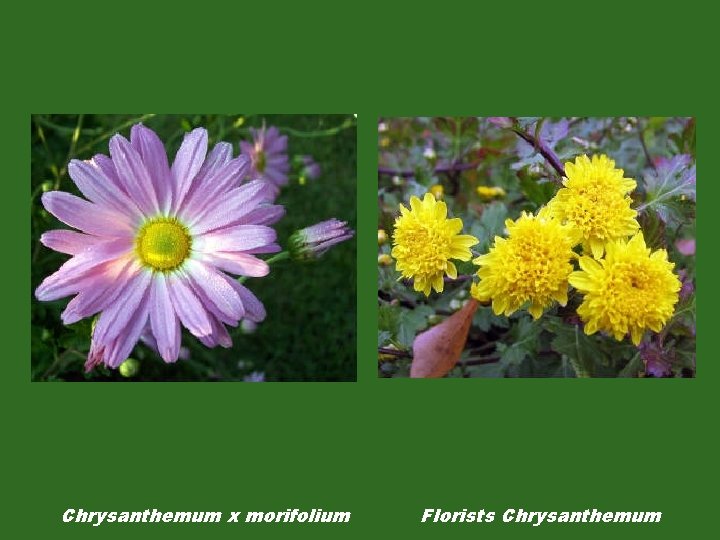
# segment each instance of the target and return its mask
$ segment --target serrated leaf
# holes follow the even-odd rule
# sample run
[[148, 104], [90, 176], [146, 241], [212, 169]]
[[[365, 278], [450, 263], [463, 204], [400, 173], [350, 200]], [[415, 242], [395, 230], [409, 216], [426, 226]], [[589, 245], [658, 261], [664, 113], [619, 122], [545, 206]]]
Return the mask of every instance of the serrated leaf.
[[425, 305], [421, 305], [412, 310], [403, 309], [400, 313], [398, 323], [398, 328], [396, 336], [399, 343], [405, 347], [409, 348], [412, 344], [418, 331], [422, 330], [427, 327], [429, 316], [435, 313], [431, 307]]
[[645, 174], [644, 179], [646, 194], [646, 202], [639, 208], [641, 212], [650, 208], [654, 210], [662, 221], [666, 223], [676, 223], [682, 220], [683, 210], [683, 201], [689, 200], [696, 201], [696, 167], [691, 156], [682, 154], [669, 159], [659, 159], [656, 164], [656, 169]]
[[502, 364], [508, 366], [513, 365], [518, 366], [526, 357], [535, 354], [537, 347], [538, 338], [542, 328], [539, 324], [526, 317], [522, 317], [519, 321], [517, 325], [512, 329], [511, 334], [512, 343], [508, 344], [500, 343], [496, 345], [497, 350], [500, 354]]
[[520, 185], [527, 198], [538, 206], [541, 206], [547, 203], [552, 197], [555, 191], [555, 185], [550, 182], [541, 182], [529, 176], [525, 175], [520, 178]]
[[595, 371], [595, 363], [594, 359], [600, 354], [595, 348], [590, 338], [576, 325], [563, 325], [555, 329], [556, 334], [551, 343], [552, 349], [559, 353], [566, 355], [570, 360], [578, 376], [592, 376]]
[[626, 365], [618, 374], [618, 377], [623, 378], [630, 378], [637, 377], [638, 373], [643, 370], [643, 364], [639, 353], [637, 353]]
[[486, 332], [493, 326], [503, 328], [507, 328], [509, 324], [507, 317], [495, 315], [490, 306], [480, 306], [477, 311], [473, 319], [473, 325], [477, 327], [484, 332]]
[[501, 233], [504, 229], [504, 224], [508, 213], [507, 208], [503, 202], [493, 202], [485, 207], [480, 218], [480, 222], [486, 230], [488, 234], [493, 236]]
[[508, 211], [504, 203], [495, 201], [485, 207], [479, 220], [475, 221], [471, 229], [470, 233], [480, 240], [480, 244], [475, 248], [481, 252], [485, 252], [493, 242], [496, 235], [502, 235], [504, 229]]
[[506, 365], [520, 364], [530, 352], [527, 349], [513, 345], [508, 346], [508, 345], [501, 343], [497, 343], [497, 350], [500, 354], [500, 360], [503, 365], [508, 366]]
[[541, 117], [518, 117], [517, 120], [517, 125], [521, 128], [525, 130], [537, 122]]
[[396, 306], [386, 305], [381, 305], [378, 310], [378, 329], [381, 330], [388, 331], [393, 337], [397, 332], [400, 314], [400, 308]]

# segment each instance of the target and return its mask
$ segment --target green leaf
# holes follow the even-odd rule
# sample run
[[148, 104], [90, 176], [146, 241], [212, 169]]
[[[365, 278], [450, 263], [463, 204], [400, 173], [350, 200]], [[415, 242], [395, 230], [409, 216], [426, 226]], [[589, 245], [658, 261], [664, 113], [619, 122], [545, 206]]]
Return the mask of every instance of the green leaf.
[[643, 363], [639, 353], [637, 353], [618, 374], [618, 377], [625, 378], [630, 378], [637, 377], [638, 373], [643, 369]]
[[494, 237], [503, 233], [508, 212], [505, 204], [497, 201], [486, 206], [479, 220], [475, 221], [472, 226], [470, 233], [481, 241], [474, 249], [482, 253], [486, 252], [494, 240]]
[[696, 169], [692, 156], [681, 154], [669, 159], [663, 159], [657, 165], [656, 169], [647, 173], [644, 177], [646, 196], [646, 202], [638, 208], [639, 213], [652, 208], [652, 209], [664, 223], [676, 224], [681, 222], [685, 213], [692, 208], [688, 201], [695, 201], [696, 185]]
[[533, 321], [527, 317], [523, 317], [515, 327], [514, 326], [510, 333], [511, 344], [499, 343], [495, 346], [501, 357], [501, 363], [506, 366], [519, 365], [528, 356], [533, 356], [537, 351], [538, 338], [542, 329], [541, 325]]
[[397, 334], [400, 316], [400, 309], [398, 306], [384, 305], [380, 305], [378, 312], [378, 329], [389, 332], [392, 337]]
[[428, 317], [434, 314], [434, 310], [430, 307], [426, 305], [421, 305], [412, 310], [403, 309], [400, 313], [397, 334], [397, 341], [403, 346], [407, 348], [411, 347], [416, 335], [418, 331], [422, 330], [428, 326]]
[[607, 360], [603, 353], [598, 350], [592, 338], [584, 333], [578, 325], [572, 325], [564, 323], [558, 318], [547, 320], [544, 325], [545, 329], [556, 335], [551, 342], [551, 347], [554, 351], [567, 356], [579, 377], [597, 375], [596, 363]]
[[480, 306], [477, 311], [473, 319], [473, 325], [477, 327], [484, 332], [486, 332], [493, 326], [504, 328], [509, 328], [509, 322], [507, 317], [495, 315], [491, 307], [489, 306]]
[[485, 207], [481, 216], [480, 222], [490, 236], [501, 234], [504, 229], [504, 224], [508, 213], [507, 208], [503, 202], [493, 202]]
[[530, 176], [525, 175], [520, 178], [520, 185], [523, 191], [529, 200], [539, 207], [547, 203], [553, 196], [555, 192], [555, 185], [549, 181], [541, 182]]

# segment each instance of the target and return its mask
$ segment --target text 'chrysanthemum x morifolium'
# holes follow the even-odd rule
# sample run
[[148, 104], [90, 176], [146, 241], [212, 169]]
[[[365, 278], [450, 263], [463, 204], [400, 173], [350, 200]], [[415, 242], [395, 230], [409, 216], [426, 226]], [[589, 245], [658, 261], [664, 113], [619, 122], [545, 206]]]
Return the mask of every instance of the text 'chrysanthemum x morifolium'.
[[641, 231], [628, 241], [618, 240], [607, 244], [605, 257], [598, 261], [586, 256], [580, 258], [580, 270], [570, 275], [570, 284], [585, 295], [577, 312], [585, 324], [585, 333], [592, 334], [600, 330], [610, 333], [619, 341], [629, 333], [635, 346], [639, 344], [646, 328], [658, 333], [673, 314], [681, 284], [678, 278], [673, 272], [674, 264], [668, 261], [666, 252], [663, 248], [652, 252], [646, 245]]
[[460, 218], [447, 219], [447, 205], [441, 201], [437, 201], [431, 193], [426, 193], [422, 201], [413, 195], [410, 200], [410, 211], [401, 203], [400, 208], [401, 215], [396, 218], [393, 239], [392, 255], [396, 260], [396, 269], [406, 278], [414, 278], [414, 289], [429, 296], [433, 288], [438, 292], [442, 292], [444, 287], [443, 277], [446, 274], [453, 279], [457, 277], [457, 270], [450, 258], [466, 261], [472, 257], [470, 248], [478, 243], [478, 239], [473, 236], [459, 234], [464, 224]]
[[584, 249], [591, 252], [595, 258], [601, 258], [606, 243], [614, 240], [631, 236], [639, 229], [635, 210], [630, 207], [632, 201], [628, 194], [636, 188], [635, 180], [623, 177], [624, 170], [615, 168], [615, 162], [604, 155], [593, 155], [591, 159], [583, 155], [576, 158], [575, 163], [569, 162], [565, 164], [566, 178], [562, 179], [564, 187], [560, 189], [548, 205], [553, 216], [577, 228], [582, 232]]
[[248, 157], [232, 158], [232, 145], [220, 141], [207, 156], [208, 133], [199, 127], [186, 135], [171, 167], [162, 142], [153, 131], [139, 124], [132, 127], [130, 141], [117, 134], [109, 142], [110, 156], [97, 155], [88, 161], [71, 160], [67, 170], [86, 200], [64, 192], [47, 192], [41, 198], [46, 209], [58, 219], [79, 231], [55, 230], [44, 233], [40, 241], [50, 248], [73, 256], [35, 290], [37, 299], [47, 301], [75, 295], [61, 316], [66, 325], [100, 312], [95, 325], [86, 370], [102, 363], [114, 369], [127, 358], [140, 337], [150, 332], [164, 361], [176, 362], [180, 351], [181, 323], [206, 346], [231, 346], [232, 341], [224, 325], [236, 326], [241, 319], [259, 321], [265, 318], [264, 306], [248, 289], [223, 272], [255, 277], [266, 276], [270, 269], [256, 254], [278, 252], [275, 231], [268, 226], [283, 216], [284, 207], [270, 204], [274, 197], [274, 187], [261, 179], [243, 183], [249, 168]]
[[508, 316], [521, 308], [524, 304], [529, 303], [528, 311], [536, 319], [555, 301], [564, 306], [567, 302], [568, 278], [573, 269], [571, 262], [575, 256], [572, 248], [580, 242], [580, 233], [570, 225], [552, 217], [546, 207], [536, 215], [524, 213], [515, 221], [507, 219], [508, 238], [495, 237], [495, 242], [489, 253], [479, 256], [473, 262], [480, 266], [478, 273], [481, 281], [471, 286], [471, 294], [480, 301], [492, 300], [493, 312]]

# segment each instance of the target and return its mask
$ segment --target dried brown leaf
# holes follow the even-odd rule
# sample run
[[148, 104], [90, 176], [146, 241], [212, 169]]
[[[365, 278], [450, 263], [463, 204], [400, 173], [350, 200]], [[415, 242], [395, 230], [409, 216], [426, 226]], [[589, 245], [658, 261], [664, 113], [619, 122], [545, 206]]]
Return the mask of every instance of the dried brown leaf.
[[417, 335], [413, 344], [413, 359], [409, 375], [414, 378], [424, 378], [441, 377], [448, 373], [457, 363], [465, 346], [470, 326], [478, 305], [477, 300], [471, 299], [464, 307], [441, 323]]

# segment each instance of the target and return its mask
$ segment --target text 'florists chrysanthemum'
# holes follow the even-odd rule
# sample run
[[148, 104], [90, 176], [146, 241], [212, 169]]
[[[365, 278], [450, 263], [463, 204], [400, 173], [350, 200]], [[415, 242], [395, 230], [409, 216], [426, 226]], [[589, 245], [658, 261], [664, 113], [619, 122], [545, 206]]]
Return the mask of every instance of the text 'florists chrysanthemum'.
[[400, 208], [401, 215], [395, 221], [392, 256], [396, 259], [396, 269], [406, 278], [414, 278], [414, 289], [429, 295], [433, 288], [438, 292], [442, 292], [444, 288], [443, 278], [445, 274], [454, 279], [457, 275], [457, 270], [450, 258], [466, 261], [472, 257], [470, 248], [479, 242], [474, 236], [459, 234], [464, 224], [460, 218], [447, 219], [447, 205], [441, 201], [437, 201], [431, 193], [426, 193], [422, 201], [413, 195], [410, 200], [410, 211], [401, 203]]
[[639, 230], [639, 225], [636, 219], [637, 212], [630, 206], [632, 201], [628, 194], [636, 188], [636, 182], [632, 179], [623, 177], [624, 170], [615, 168], [615, 162], [604, 155], [594, 155], [591, 160], [585, 155], [577, 157], [574, 163], [570, 162], [565, 164], [566, 177], [563, 181], [564, 187], [560, 189], [548, 205], [553, 216], [577, 228], [582, 232], [584, 248], [592, 253], [595, 258], [601, 258], [606, 243], [617, 239], [629, 237]]
[[628, 241], [618, 240], [607, 244], [605, 257], [598, 261], [586, 256], [580, 259], [581, 271], [574, 272], [570, 277], [570, 284], [585, 295], [577, 312], [585, 324], [585, 333], [592, 334], [600, 330], [613, 334], [616, 340], [621, 340], [629, 333], [635, 346], [639, 344], [646, 328], [658, 333], [673, 314], [681, 284], [678, 278], [673, 272], [674, 264], [668, 261], [666, 252], [663, 248], [652, 252], [646, 245], [641, 231]]
[[254, 255], [279, 251], [274, 230], [268, 226], [283, 216], [283, 207], [269, 204], [274, 196], [274, 187], [261, 179], [243, 183], [249, 168], [249, 159], [243, 156], [232, 159], [232, 145], [222, 142], [217, 144], [207, 156], [208, 134], [199, 127], [186, 135], [171, 167], [162, 142], [153, 131], [141, 125], [134, 125], [129, 140], [117, 134], [109, 142], [111, 157], [97, 155], [88, 161], [71, 160], [67, 170], [86, 200], [64, 192], [48, 192], [41, 197], [45, 208], [59, 220], [80, 231], [52, 230], [42, 235], [41, 242], [50, 248], [73, 256], [58, 271], [44, 280], [35, 292], [38, 300], [54, 300], [76, 294], [61, 316], [65, 325], [99, 313], [86, 366], [88, 370], [101, 362], [114, 369], [126, 359], [141, 336], [154, 344], [165, 362], [175, 362], [180, 354], [181, 324], [208, 346], [230, 346], [232, 341], [224, 325], [236, 326], [241, 318], [260, 322], [266, 315], [262, 304], [249, 290], [223, 272], [246, 276], [265, 276], [270, 268]]
[[528, 312], [536, 319], [555, 301], [564, 306], [567, 302], [568, 278], [573, 269], [571, 262], [575, 255], [572, 248], [580, 241], [580, 233], [571, 226], [551, 217], [545, 207], [537, 216], [525, 213], [515, 221], [507, 220], [508, 239], [497, 237], [489, 253], [480, 256], [473, 261], [481, 267], [478, 271], [480, 282], [471, 286], [471, 294], [480, 301], [492, 300], [493, 311], [498, 314], [510, 315], [529, 302]]

